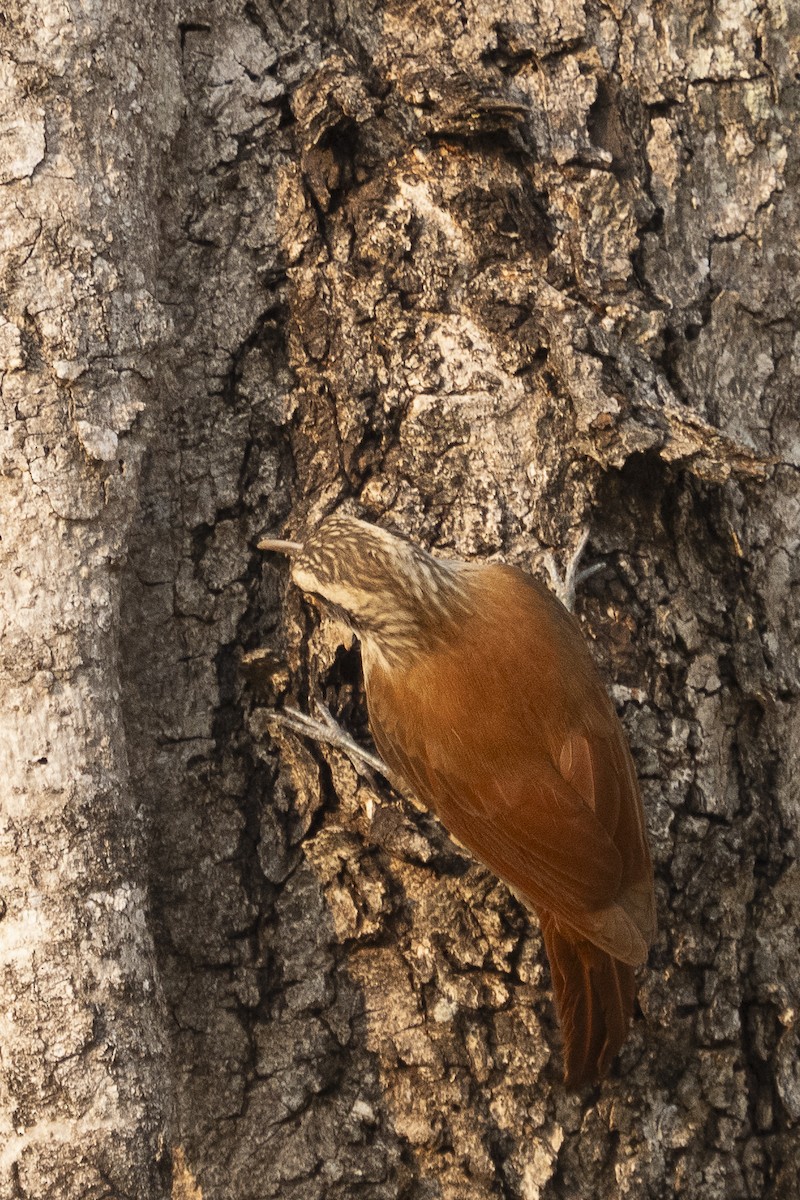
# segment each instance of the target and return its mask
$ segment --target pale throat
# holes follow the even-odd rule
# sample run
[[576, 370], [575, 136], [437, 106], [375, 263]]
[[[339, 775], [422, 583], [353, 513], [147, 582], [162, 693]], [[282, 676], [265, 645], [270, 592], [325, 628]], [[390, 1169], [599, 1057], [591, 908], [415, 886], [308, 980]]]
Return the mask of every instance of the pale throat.
[[464, 619], [472, 609], [469, 582], [476, 568], [458, 561], [417, 558], [399, 567], [391, 586], [367, 586], [353, 579], [321, 579], [310, 566], [298, 562], [292, 569], [292, 580], [303, 590], [320, 597], [331, 606], [333, 616], [360, 639], [365, 674], [373, 664], [385, 667], [410, 665], [419, 653], [429, 650], [447, 636], [454, 623]]

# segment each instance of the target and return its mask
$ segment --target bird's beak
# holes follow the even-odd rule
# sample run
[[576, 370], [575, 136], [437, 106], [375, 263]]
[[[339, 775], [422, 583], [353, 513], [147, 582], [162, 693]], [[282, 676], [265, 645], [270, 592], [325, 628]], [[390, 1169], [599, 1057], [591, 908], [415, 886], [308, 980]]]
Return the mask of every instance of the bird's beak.
[[279, 539], [267, 538], [260, 541], [257, 545], [258, 549], [264, 551], [273, 551], [290, 555], [298, 552], [303, 549], [302, 543]]

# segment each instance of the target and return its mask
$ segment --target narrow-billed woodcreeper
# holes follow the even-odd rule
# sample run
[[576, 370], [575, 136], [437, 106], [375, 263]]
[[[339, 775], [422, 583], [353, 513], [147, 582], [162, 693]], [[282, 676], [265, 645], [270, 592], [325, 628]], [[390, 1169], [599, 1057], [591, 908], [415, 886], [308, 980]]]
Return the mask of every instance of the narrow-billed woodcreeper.
[[404, 538], [345, 514], [325, 518], [302, 543], [266, 540], [259, 547], [289, 552], [293, 582], [323, 601], [359, 636], [371, 730], [380, 756], [461, 843], [490, 868], [540, 917], [564, 1043], [565, 1082], [574, 1088], [603, 1077], [627, 1035], [635, 994], [634, 967], [645, 962], [655, 928], [653, 877], [637, 783], [624, 732], [574, 618], [542, 584], [513, 567], [436, 558]]

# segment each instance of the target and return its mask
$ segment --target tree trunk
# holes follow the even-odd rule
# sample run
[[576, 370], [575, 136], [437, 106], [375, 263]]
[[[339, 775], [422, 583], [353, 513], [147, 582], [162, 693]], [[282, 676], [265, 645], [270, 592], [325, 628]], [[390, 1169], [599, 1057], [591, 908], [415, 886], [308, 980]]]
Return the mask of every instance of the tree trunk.
[[3, 800], [0, 816], [0, 1017], [3, 1076], [0, 1091], [0, 1195], [11, 1198], [162, 1197], [169, 1168], [164, 1124], [171, 1100], [160, 987], [147, 912], [148, 871], [140, 800], [131, 792], [120, 693], [120, 569], [136, 504], [156, 351], [168, 325], [157, 296], [158, 259], [153, 236], [162, 152], [178, 125], [177, 35], [165, 5], [88, 1], [81, 5], [12, 3], [4, 7], [0, 38], [4, 55], [0, 101], [3, 306], [0, 321], [2, 372], [0, 603], [2, 693], [0, 724]]
[[[800, 1190], [798, 791], [791, 766], [799, 750], [797, 612], [800, 209], [796, 15], [782, 7], [629, 4], [319, 4], [200, 0], [192, 9], [86, 1], [71, 25], [43, 0], [0, 31], [9, 52], [4, 129], [5, 414], [2, 573], [6, 797], [2, 812], [3, 1186], [13, 1197], [165, 1196], [188, 1200], [384, 1198], [785, 1198]], [[358, 657], [253, 548], [261, 531], [293, 535], [343, 501], [449, 555], [502, 558], [538, 571], [545, 547], [565, 555], [590, 524], [589, 560], [604, 565], [580, 590], [577, 611], [628, 731], [640, 776], [657, 874], [659, 936], [639, 981], [640, 1013], [609, 1080], [579, 1096], [566, 1093], [542, 939], [532, 917], [430, 819], [336, 752], [295, 738], [270, 719], [276, 706], [326, 700], [349, 730], [368, 742]]]

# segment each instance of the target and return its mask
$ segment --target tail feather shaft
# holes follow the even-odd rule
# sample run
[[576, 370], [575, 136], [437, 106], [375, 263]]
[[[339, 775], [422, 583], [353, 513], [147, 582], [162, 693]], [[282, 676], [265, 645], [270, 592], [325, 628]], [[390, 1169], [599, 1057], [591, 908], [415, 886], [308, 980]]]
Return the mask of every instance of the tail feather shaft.
[[539, 913], [551, 970], [552, 980], [563, 1040], [566, 1086], [578, 1088], [603, 1077], [627, 1036], [635, 995], [634, 971], [631, 967], [568, 930], [560, 928], [550, 912]]

